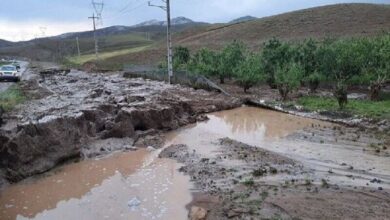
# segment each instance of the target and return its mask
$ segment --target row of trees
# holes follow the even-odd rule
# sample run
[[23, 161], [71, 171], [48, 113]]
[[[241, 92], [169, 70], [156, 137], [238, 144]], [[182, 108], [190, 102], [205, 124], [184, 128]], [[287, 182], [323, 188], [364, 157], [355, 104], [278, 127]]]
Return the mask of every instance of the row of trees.
[[215, 51], [205, 48], [201, 49], [191, 56], [189, 49], [182, 47], [175, 48], [174, 65], [175, 69], [184, 69], [194, 73], [218, 78], [222, 84], [226, 78], [233, 78], [246, 92], [255, 85], [261, 83], [267, 83], [270, 87], [278, 89], [283, 101], [288, 98], [289, 93], [303, 85], [308, 86], [311, 92], [315, 92], [321, 82], [334, 83], [334, 95], [342, 109], [347, 103], [347, 89], [349, 85], [354, 84], [368, 85], [370, 89], [370, 96], [372, 100], [378, 100], [382, 86], [390, 80], [390, 34], [385, 34], [379, 37], [351, 39], [315, 41], [311, 39], [298, 44], [286, 43], [274, 38], [265, 43], [261, 51], [257, 53], [252, 52], [241, 42], [236, 41], [229, 44], [219, 51]]

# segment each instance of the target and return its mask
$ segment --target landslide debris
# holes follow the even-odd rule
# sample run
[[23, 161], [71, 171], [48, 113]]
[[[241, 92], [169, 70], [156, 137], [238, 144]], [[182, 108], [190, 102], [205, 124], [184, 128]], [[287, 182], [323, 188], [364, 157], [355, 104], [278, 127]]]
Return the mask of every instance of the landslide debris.
[[[7, 114], [5, 123], [0, 129], [0, 178], [11, 182], [15, 182], [30, 176], [44, 172], [71, 158], [95, 156], [115, 150], [128, 149], [134, 142], [139, 146], [155, 145], [160, 148], [158, 132], [175, 129], [187, 124], [195, 122], [204, 113], [234, 108], [242, 104], [239, 99], [228, 97], [218, 93], [212, 93], [201, 90], [196, 90], [178, 85], [171, 85], [161, 82], [139, 79], [125, 79], [119, 73], [113, 74], [88, 74], [83, 72], [62, 70], [55, 71], [51, 70], [35, 74], [27, 84], [26, 90], [36, 98], [28, 101], [13, 112]], [[112, 142], [114, 146], [104, 146], [95, 142], [111, 139], [122, 139], [125, 138], [132, 139], [127, 143]], [[37, 91], [46, 91], [43, 98], [36, 95]]]

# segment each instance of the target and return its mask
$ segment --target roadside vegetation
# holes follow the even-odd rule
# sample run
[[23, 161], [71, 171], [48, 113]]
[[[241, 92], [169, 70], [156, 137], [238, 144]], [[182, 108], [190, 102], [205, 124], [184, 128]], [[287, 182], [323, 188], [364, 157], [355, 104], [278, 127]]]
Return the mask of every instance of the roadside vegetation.
[[[300, 99], [298, 103], [311, 110], [345, 110], [357, 114], [378, 117], [388, 116], [389, 103], [388, 99], [383, 100], [380, 95], [383, 87], [390, 81], [390, 33], [379, 36], [367, 38], [335, 39], [328, 39], [321, 41], [310, 39], [300, 43], [287, 43], [274, 38], [265, 43], [261, 51], [251, 52], [244, 43], [237, 41], [232, 42], [219, 51], [203, 48], [191, 55], [187, 48], [181, 47], [175, 49], [174, 66], [175, 70], [185, 70], [189, 72], [217, 79], [223, 84], [226, 79], [233, 79], [235, 83], [241, 86], [246, 94], [252, 87], [265, 82], [272, 88], [278, 90], [282, 101], [288, 101], [291, 93], [304, 86], [309, 89], [311, 96]], [[348, 100], [348, 91], [351, 86], [366, 87], [369, 91], [367, 95], [369, 100], [356, 100], [352, 101]], [[326, 85], [332, 88], [333, 98], [324, 98], [316, 95], [319, 85]], [[162, 69], [167, 65], [161, 65]]]
[[[362, 100], [350, 100], [348, 104], [344, 110], [352, 114], [363, 115], [372, 118], [376, 118], [380, 119], [381, 118], [390, 119], [390, 99], [380, 101]], [[303, 106], [307, 109], [311, 111], [338, 111], [339, 107], [337, 101], [332, 98], [327, 98], [315, 96], [309, 96], [307, 97], [302, 97], [297, 100], [298, 104]]]
[[3, 111], [8, 111], [12, 110], [15, 106], [25, 101], [27, 99], [26, 98], [18, 85], [13, 85], [6, 90], [7, 91], [0, 92], [0, 109], [5, 110]]

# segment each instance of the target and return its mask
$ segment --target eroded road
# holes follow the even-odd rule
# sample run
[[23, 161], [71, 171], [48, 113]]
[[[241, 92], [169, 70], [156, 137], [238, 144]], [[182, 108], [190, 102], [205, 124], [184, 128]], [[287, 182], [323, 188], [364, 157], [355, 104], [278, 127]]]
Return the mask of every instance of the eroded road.
[[[385, 146], [385, 140], [378, 138], [371, 132], [251, 107], [240, 107], [242, 101], [219, 94], [140, 79], [125, 79], [119, 74], [101, 75], [73, 71], [33, 76], [24, 87], [35, 97], [8, 117], [0, 132], [2, 177], [7, 181], [24, 181], [2, 188], [0, 199], [0, 219], [187, 219], [189, 211], [192, 219], [246, 219], [254, 218], [303, 219], [389, 219], [390, 164], [388, 150], [377, 152], [370, 145]], [[51, 169], [68, 158], [77, 158], [76, 163], [67, 164], [39, 176], [26, 178]], [[233, 108], [237, 109], [208, 114], [205, 122], [202, 114]]]

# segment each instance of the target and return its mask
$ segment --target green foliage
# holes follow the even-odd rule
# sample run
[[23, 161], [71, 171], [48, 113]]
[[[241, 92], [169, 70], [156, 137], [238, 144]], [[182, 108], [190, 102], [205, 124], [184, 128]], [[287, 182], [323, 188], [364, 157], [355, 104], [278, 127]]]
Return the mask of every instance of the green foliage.
[[6, 110], [4, 111], [9, 111], [13, 109], [16, 105], [21, 103], [25, 101], [26, 98], [21, 90], [18, 85], [13, 85], [5, 91], [0, 93], [0, 108]]
[[224, 83], [224, 78], [233, 76], [234, 72], [238, 65], [245, 60], [246, 47], [243, 43], [238, 41], [235, 41], [231, 43], [227, 45], [226, 45], [220, 54], [218, 54], [219, 63], [218, 67], [219, 69], [218, 73], [220, 80], [221, 83]]
[[267, 75], [267, 82], [270, 86], [272, 88], [276, 88], [275, 80], [275, 76], [278, 66], [282, 66], [290, 62], [294, 57], [296, 51], [294, 51], [290, 45], [286, 43], [282, 43], [282, 42], [275, 38], [273, 38], [265, 44], [263, 49], [262, 52], [262, 64]]
[[173, 62], [173, 66], [174, 70], [178, 70], [185, 69], [185, 68], [187, 64], [190, 60], [190, 52], [188, 48], [181, 46], [179, 46], [174, 48]]
[[370, 96], [371, 100], [379, 100], [379, 95], [382, 88], [385, 83], [390, 81], [390, 33], [382, 36], [374, 38], [368, 38], [360, 39], [359, 43], [361, 47], [361, 51], [364, 52], [363, 65], [363, 72], [362, 77], [359, 78], [361, 83], [365, 84], [369, 84], [370, 92]]
[[261, 59], [259, 55], [255, 54], [249, 54], [235, 69], [235, 74], [234, 75], [238, 83], [244, 90], [246, 93], [248, 89], [261, 82], [265, 81], [266, 77], [262, 66], [260, 61]]
[[304, 76], [304, 82], [306, 82], [310, 89], [310, 91], [311, 93], [315, 93], [321, 81], [325, 80], [324, 79], [323, 75], [321, 74], [316, 70], [313, 70], [315, 71], [309, 74]]
[[[390, 100], [379, 101], [361, 100], [349, 100], [349, 103], [344, 110], [350, 112], [350, 113], [373, 118], [381, 118], [390, 119]], [[330, 98], [321, 97], [313, 96], [309, 96], [307, 97], [303, 97], [298, 99], [298, 104], [311, 111], [337, 111], [339, 107], [336, 99]]]
[[304, 72], [303, 67], [299, 64], [292, 62], [279, 66], [276, 70], [275, 75], [275, 83], [283, 100], [287, 100], [288, 96], [289, 93], [294, 90], [298, 88], [299, 88], [301, 79], [302, 79], [303, 73]]
[[189, 63], [188, 67], [190, 71], [201, 75], [210, 76], [217, 76], [219, 73], [218, 62], [219, 64], [219, 58], [217, 53], [206, 48], [202, 48], [192, 57]]

